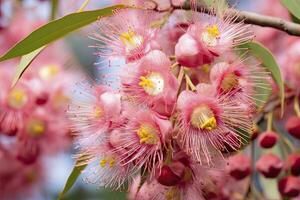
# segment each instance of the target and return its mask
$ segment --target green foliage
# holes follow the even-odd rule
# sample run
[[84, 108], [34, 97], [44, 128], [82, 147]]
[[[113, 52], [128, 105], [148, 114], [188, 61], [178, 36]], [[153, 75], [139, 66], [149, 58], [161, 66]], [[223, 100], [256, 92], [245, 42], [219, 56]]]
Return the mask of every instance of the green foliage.
[[109, 7], [97, 10], [74, 13], [68, 15], [59, 19], [50, 22], [34, 31], [28, 36], [24, 39], [18, 43], [4, 55], [0, 58], [0, 62], [6, 60], [28, 54], [54, 41], [59, 39], [68, 34], [76, 30], [94, 22], [101, 17], [108, 16], [112, 14], [113, 10], [125, 7], [122, 5], [117, 5], [115, 6]]
[[[261, 44], [257, 42], [249, 42], [247, 43], [239, 46], [239, 48], [246, 49], [254, 56], [260, 61], [262, 62], [262, 66], [263, 66], [271, 73], [274, 80], [278, 86], [280, 90], [281, 103], [282, 111], [283, 113], [284, 105], [285, 94], [284, 89], [284, 84], [281, 73], [280, 69], [274, 57], [270, 51], [265, 47]], [[262, 96], [262, 98], [267, 98], [263, 96]]]
[[64, 195], [71, 189], [78, 178], [83, 170], [85, 169], [87, 165], [83, 165], [77, 166], [77, 165], [76, 163], [71, 173], [68, 178], [64, 188], [62, 192], [60, 194], [57, 200], [62, 200]]
[[300, 19], [300, 1], [298, 0], [281, 0], [281, 2], [289, 11], [292, 15], [298, 19]]

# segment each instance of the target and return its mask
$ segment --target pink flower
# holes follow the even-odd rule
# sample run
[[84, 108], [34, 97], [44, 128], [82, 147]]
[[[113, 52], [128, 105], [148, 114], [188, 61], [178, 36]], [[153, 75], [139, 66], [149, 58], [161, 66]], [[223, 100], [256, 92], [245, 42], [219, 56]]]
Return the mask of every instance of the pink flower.
[[151, 49], [151, 40], [155, 37], [157, 30], [151, 27], [151, 23], [155, 18], [155, 13], [151, 11], [140, 10], [136, 9], [123, 9], [115, 11], [115, 13], [112, 17], [100, 19], [99, 24], [99, 33], [94, 34], [94, 39], [99, 43], [94, 47], [98, 48], [98, 55], [103, 58], [106, 58], [110, 60], [115, 57], [119, 57], [124, 58], [127, 62], [131, 62], [139, 59], [148, 53]]
[[[170, 199], [179, 199], [192, 200], [199, 199], [201, 200], [206, 198], [208, 191], [216, 186], [212, 179], [217, 179], [221, 177], [221, 173], [216, 169], [210, 168], [205, 168], [198, 164], [189, 161], [187, 155], [176, 156], [176, 153], [173, 162], [177, 163], [181, 162], [183, 170], [179, 181], [175, 184], [171, 186], [168, 186], [160, 183], [160, 181], [154, 180], [150, 180], [143, 183], [139, 190], [135, 195], [132, 194], [130, 195], [135, 197], [131, 200], [135, 200]], [[188, 162], [179, 161], [184, 160]]]
[[116, 93], [112, 91], [106, 87], [101, 85], [95, 86], [91, 86], [88, 84], [81, 86], [74, 96], [73, 100], [70, 105], [68, 111], [68, 115], [72, 122], [74, 131], [78, 131], [78, 144], [82, 147], [88, 147], [92, 145], [98, 144], [103, 141], [105, 137], [107, 132], [112, 128], [119, 125], [118, 124], [120, 120], [121, 108], [121, 99], [120, 94]]
[[[38, 148], [42, 152], [47, 154], [51, 154], [56, 153], [61, 150], [67, 147], [69, 143], [69, 131], [68, 124], [65, 118], [59, 117], [61, 116], [49, 115], [47, 108], [38, 108], [33, 111], [30, 115], [26, 115], [24, 119], [23, 125], [18, 134], [18, 139], [23, 142], [18, 143], [21, 145], [18, 149], [20, 152], [21, 150], [24, 157], [26, 153], [32, 154], [32, 148]], [[29, 151], [24, 151], [27, 149]]]
[[8, 149], [4, 149], [1, 145], [0, 148], [0, 162], [2, 163], [0, 166], [0, 199], [23, 199], [32, 195], [38, 190], [40, 190], [41, 181], [43, 180], [43, 169], [40, 162], [36, 162], [35, 164], [29, 165], [24, 165], [13, 157], [12, 152], [9, 152]]
[[170, 139], [170, 135], [172, 130], [172, 125], [170, 121], [163, 119], [159, 118], [156, 113], [150, 110], [139, 108], [141, 109], [131, 108], [127, 110], [124, 117], [128, 120], [128, 123], [122, 127], [113, 131], [110, 136], [110, 142], [117, 150], [121, 150], [120, 155], [126, 163], [134, 163], [140, 170], [143, 166], [145, 170], [151, 171], [156, 165], [161, 166], [163, 159], [163, 148], [166, 143], [166, 141]]
[[233, 101], [239, 102], [245, 104], [250, 113], [254, 113], [263, 106], [266, 100], [262, 100], [262, 96], [269, 96], [271, 92], [269, 80], [270, 80], [269, 74], [267, 71], [263, 70], [259, 63], [255, 63], [254, 59], [250, 57], [246, 58], [242, 61], [237, 58], [228, 58], [228, 56], [224, 62], [220, 61], [214, 64], [210, 72], [210, 80], [215, 86], [217, 90], [218, 94], [226, 94], [231, 97]]
[[133, 179], [133, 175], [137, 172], [136, 166], [132, 163], [126, 163], [120, 156], [118, 151], [107, 142], [102, 144], [97, 147], [90, 147], [89, 149], [82, 151], [76, 155], [78, 162], [79, 160], [78, 166], [88, 164], [87, 168], [84, 172], [86, 182], [97, 185], [99, 187], [107, 187], [113, 189], [119, 189], [123, 187], [126, 182], [130, 183]]
[[[240, 143], [236, 141], [246, 142], [241, 137], [248, 137], [244, 133], [251, 133], [252, 125], [251, 119], [241, 106], [229, 99], [227, 95], [223, 96], [215, 95], [212, 85], [200, 84], [197, 89], [197, 93], [186, 91], [182, 92], [178, 98], [177, 107], [179, 114], [180, 126], [179, 124], [178, 141], [179, 143], [185, 151], [198, 161], [210, 163], [214, 151], [224, 150], [226, 144], [233, 148], [240, 145]], [[228, 134], [232, 134], [233, 137], [224, 137]], [[234, 136], [236, 139], [232, 139]]]
[[178, 84], [177, 80], [170, 70], [171, 66], [171, 62], [163, 52], [156, 50], [154, 50], [137, 63], [137, 66], [131, 66], [134, 67], [128, 74], [124, 75], [122, 83], [123, 85], [123, 92], [135, 101], [139, 103], [146, 104], [154, 110], [162, 115], [168, 116], [172, 113], [176, 101], [176, 97], [178, 89]]
[[209, 64], [217, 57], [228, 51], [232, 51], [234, 47], [250, 40], [253, 38], [253, 33], [249, 30], [249, 26], [242, 23], [233, 23], [235, 16], [226, 15], [226, 13], [223, 13], [225, 17], [222, 16], [218, 17], [214, 17], [203, 14], [198, 15], [194, 13], [195, 16], [193, 18], [191, 24], [186, 33], [179, 40], [175, 48], [175, 52], [177, 59], [182, 66], [191, 67], [195, 67], [200, 66], [204, 64]]
[[[21, 129], [26, 113], [30, 111], [34, 105], [32, 97], [32, 91], [23, 83], [25, 82], [20, 83], [16, 86], [14, 88], [10, 88], [10, 82], [3, 84], [0, 99], [1, 112], [0, 113], [0, 125], [2, 132], [8, 135], [14, 135]], [[7, 81], [11, 81], [10, 79]]]

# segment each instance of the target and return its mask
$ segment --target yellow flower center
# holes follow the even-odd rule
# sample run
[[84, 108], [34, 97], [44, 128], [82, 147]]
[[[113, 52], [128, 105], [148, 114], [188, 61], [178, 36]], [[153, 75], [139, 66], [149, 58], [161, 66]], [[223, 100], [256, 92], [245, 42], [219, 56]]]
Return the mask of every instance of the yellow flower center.
[[98, 119], [102, 117], [103, 115], [103, 111], [101, 107], [96, 107], [94, 110], [94, 117]]
[[154, 145], [158, 143], [159, 141], [158, 133], [156, 129], [152, 126], [148, 124], [144, 124], [140, 126], [140, 127], [137, 131], [137, 135], [139, 136], [140, 140], [140, 144], [147, 144]]
[[180, 200], [180, 193], [178, 189], [179, 188], [173, 187], [172, 188], [167, 190], [165, 194], [165, 200]]
[[209, 73], [210, 71], [210, 65], [209, 64], [205, 64], [201, 66], [202, 71], [205, 73]]
[[226, 92], [230, 91], [235, 88], [238, 84], [238, 78], [234, 73], [230, 73], [226, 75], [225, 75], [221, 83], [221, 89]]
[[103, 168], [107, 166], [110, 168], [114, 167], [116, 163], [116, 162], [115, 158], [111, 157], [108, 157], [101, 159], [99, 163], [99, 165]]
[[217, 25], [209, 25], [211, 26], [207, 26], [201, 36], [203, 42], [208, 46], [216, 46], [217, 44], [217, 39], [219, 38], [220, 34], [220, 33], [219, 29]]
[[53, 105], [56, 109], [67, 106], [69, 104], [70, 100], [70, 98], [69, 97], [65, 95], [63, 91], [59, 90], [60, 91], [57, 91], [54, 97], [53, 101]]
[[28, 101], [28, 99], [27, 95], [24, 90], [20, 89], [13, 89], [8, 95], [8, 105], [13, 108], [16, 109], [20, 109], [25, 106], [25, 105]]
[[219, 37], [220, 33], [217, 25], [214, 25], [206, 27], [206, 32], [212, 37], [216, 37], [214, 38]]
[[52, 78], [58, 74], [59, 72], [59, 67], [56, 65], [47, 65], [43, 67], [39, 70], [39, 74], [42, 79], [47, 80], [51, 79]]
[[159, 94], [163, 92], [164, 86], [164, 80], [162, 76], [158, 73], [152, 72], [154, 73], [150, 73], [146, 76], [141, 76], [140, 79], [139, 86], [141, 86], [147, 94], [154, 96]]
[[205, 105], [201, 105], [194, 109], [191, 116], [191, 123], [195, 128], [202, 129], [210, 131], [216, 128], [217, 126], [217, 121], [212, 110], [207, 106]]
[[128, 31], [128, 32], [121, 33], [119, 37], [122, 42], [125, 46], [126, 48], [126, 52], [128, 53], [133, 50], [140, 46], [143, 42], [144, 40], [142, 36], [137, 34], [133, 31]]
[[36, 137], [40, 136], [44, 134], [46, 130], [46, 127], [45, 122], [40, 120], [35, 119], [30, 121], [29, 122], [27, 125], [27, 131], [31, 136]]

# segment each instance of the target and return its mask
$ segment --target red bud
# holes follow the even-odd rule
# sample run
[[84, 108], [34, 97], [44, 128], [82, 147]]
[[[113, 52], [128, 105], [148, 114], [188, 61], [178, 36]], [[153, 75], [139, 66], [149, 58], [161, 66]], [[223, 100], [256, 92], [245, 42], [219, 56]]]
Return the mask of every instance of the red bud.
[[266, 131], [259, 135], [258, 140], [259, 143], [262, 148], [272, 148], [277, 142], [279, 138], [279, 137], [276, 132], [270, 131]]

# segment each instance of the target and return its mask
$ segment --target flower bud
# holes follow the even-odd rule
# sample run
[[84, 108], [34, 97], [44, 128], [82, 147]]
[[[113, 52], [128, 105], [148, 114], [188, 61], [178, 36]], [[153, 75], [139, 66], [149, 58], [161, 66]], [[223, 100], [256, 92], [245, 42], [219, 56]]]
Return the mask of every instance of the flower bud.
[[269, 178], [276, 178], [280, 173], [283, 167], [283, 164], [279, 157], [271, 153], [267, 154], [266, 154], [260, 157], [261, 158], [257, 161], [256, 166], [257, 171], [259, 171], [264, 177]]
[[17, 153], [16, 158], [20, 161], [25, 164], [33, 164], [37, 159], [40, 154], [40, 150], [39, 146], [35, 142], [28, 140], [26, 141], [20, 141], [18, 145]]
[[300, 155], [299, 153], [297, 154], [292, 154], [288, 156], [286, 164], [287, 169], [290, 169], [290, 171], [293, 175], [298, 176], [300, 175]]
[[276, 144], [278, 139], [279, 139], [278, 135], [275, 132], [271, 131], [265, 131], [267, 132], [263, 132], [258, 138], [258, 141], [261, 147], [264, 148], [271, 148]]
[[279, 192], [280, 192], [282, 196], [290, 198], [297, 197], [300, 193], [300, 179], [296, 177], [292, 176], [289, 176], [282, 179], [278, 182], [278, 186]]
[[179, 38], [178, 42], [175, 47], [175, 54], [178, 61], [181, 65], [188, 67], [196, 67], [200, 65], [198, 58], [201, 50], [200, 50], [196, 40], [191, 36], [188, 34], [184, 34]]
[[251, 162], [248, 156], [242, 154], [238, 154], [229, 158], [227, 169], [227, 171], [231, 177], [232, 175], [232, 177], [237, 180], [241, 180], [245, 178], [250, 175], [251, 171], [251, 166], [250, 164]]
[[300, 117], [294, 116], [293, 116], [289, 118], [285, 125], [285, 129], [289, 132], [288, 133], [298, 139], [300, 139]]
[[47, 93], [43, 93], [38, 96], [37, 97], [35, 101], [37, 105], [42, 106], [40, 105], [45, 105], [48, 101], [49, 97]]
[[159, 174], [157, 178], [157, 181], [161, 184], [167, 186], [174, 186], [178, 184], [181, 180], [184, 174], [184, 171], [186, 167], [180, 162], [176, 162], [176, 161], [168, 165], [163, 165], [161, 169], [159, 170]]

